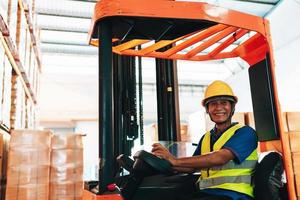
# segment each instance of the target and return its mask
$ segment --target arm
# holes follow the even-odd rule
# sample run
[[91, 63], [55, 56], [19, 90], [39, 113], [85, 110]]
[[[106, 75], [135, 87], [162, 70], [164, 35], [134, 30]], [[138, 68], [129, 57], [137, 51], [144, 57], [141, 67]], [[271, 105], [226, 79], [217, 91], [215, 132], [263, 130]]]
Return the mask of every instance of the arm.
[[227, 163], [228, 161], [233, 160], [235, 156], [234, 155], [230, 150], [226, 149], [220, 149], [220, 150], [212, 152], [208, 154], [190, 157], [189, 157], [170, 159], [169, 160], [175, 168], [178, 167], [186, 167], [196, 169], [194, 170], [200, 169], [223, 165]]
[[189, 157], [177, 158], [172, 155], [167, 149], [160, 144], [156, 143], [157, 144], [153, 144], [153, 147], [152, 152], [157, 156], [167, 160], [172, 164], [174, 169], [180, 172], [192, 172], [205, 168], [222, 165], [226, 163], [234, 158], [234, 154], [229, 150], [227, 149], [223, 149], [204, 155], [195, 156]]
[[178, 167], [174, 167], [173, 165], [173, 168], [175, 172], [184, 173], [193, 173], [197, 171], [193, 168]]

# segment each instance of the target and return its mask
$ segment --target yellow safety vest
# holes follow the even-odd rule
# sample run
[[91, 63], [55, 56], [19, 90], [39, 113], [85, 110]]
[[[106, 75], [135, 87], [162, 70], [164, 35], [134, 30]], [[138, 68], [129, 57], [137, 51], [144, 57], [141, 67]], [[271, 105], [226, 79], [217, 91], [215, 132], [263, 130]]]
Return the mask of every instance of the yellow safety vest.
[[[215, 188], [231, 190], [249, 195], [249, 196], [254, 197], [253, 192], [253, 187], [251, 184], [251, 177], [258, 159], [257, 150], [255, 149], [242, 163], [238, 164], [231, 160], [224, 165], [201, 170], [201, 175], [197, 182], [200, 189]], [[213, 146], [213, 151], [220, 150], [223, 146], [234, 134], [236, 130], [243, 126], [236, 124], [223, 133]], [[210, 132], [207, 132], [204, 137], [202, 142], [201, 149], [201, 155], [203, 155], [211, 152], [210, 141], [211, 136]]]

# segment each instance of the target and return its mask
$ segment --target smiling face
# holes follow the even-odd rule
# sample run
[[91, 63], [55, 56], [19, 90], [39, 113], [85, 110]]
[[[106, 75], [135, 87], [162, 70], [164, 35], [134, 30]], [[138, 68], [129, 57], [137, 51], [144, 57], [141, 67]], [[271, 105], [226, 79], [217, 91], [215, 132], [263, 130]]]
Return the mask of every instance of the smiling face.
[[226, 100], [215, 100], [210, 102], [209, 102], [207, 106], [207, 111], [212, 121], [216, 123], [217, 126], [222, 124], [227, 125], [227, 124], [230, 125], [231, 123], [232, 104], [230, 101]]

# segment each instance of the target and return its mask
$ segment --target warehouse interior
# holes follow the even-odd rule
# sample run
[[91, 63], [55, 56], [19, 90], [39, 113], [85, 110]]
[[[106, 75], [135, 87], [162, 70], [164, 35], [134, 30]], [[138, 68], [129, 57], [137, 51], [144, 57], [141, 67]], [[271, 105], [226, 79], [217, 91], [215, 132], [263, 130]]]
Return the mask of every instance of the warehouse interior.
[[[0, 57], [1, 85], [1, 130], [8, 134], [13, 130], [25, 129], [46, 130], [58, 133], [77, 133], [82, 135], [83, 145], [77, 148], [83, 148], [83, 172], [82, 176], [84, 180], [94, 180], [98, 178], [99, 163], [98, 159], [99, 111], [99, 82], [98, 48], [89, 44], [88, 33], [91, 27], [91, 20], [97, 0], [1, 0], [0, 7], [1, 18], [0, 23], [1, 32]], [[300, 49], [300, 24], [296, 22], [300, 14], [300, 0], [188, 0], [192, 2], [203, 2], [269, 19], [276, 72], [278, 92], [282, 113], [300, 113], [300, 95], [297, 88], [300, 88], [300, 69], [298, 65], [298, 53]], [[197, 143], [208, 128], [209, 120], [201, 103], [204, 91], [208, 84], [217, 79], [225, 81], [231, 85], [235, 93], [239, 98], [239, 102], [236, 107], [236, 113], [253, 113], [248, 73], [248, 64], [240, 58], [226, 59], [199, 62], [177, 60], [180, 119], [187, 142]], [[143, 94], [143, 125], [145, 141], [152, 142], [157, 140], [157, 116], [156, 107], [155, 58], [142, 58]], [[139, 140], [136, 140], [134, 150], [139, 148]]]

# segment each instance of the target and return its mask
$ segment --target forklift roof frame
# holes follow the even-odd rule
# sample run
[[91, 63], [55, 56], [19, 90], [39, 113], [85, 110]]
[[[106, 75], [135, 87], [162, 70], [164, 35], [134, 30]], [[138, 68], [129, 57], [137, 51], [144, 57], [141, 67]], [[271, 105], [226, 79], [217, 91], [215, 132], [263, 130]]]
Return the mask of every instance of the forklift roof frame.
[[[162, 58], [166, 59], [203, 61], [204, 60], [222, 59], [227, 58], [240, 57], [247, 61], [250, 65], [263, 59], [265, 54], [269, 49], [268, 43], [271, 44], [269, 29], [269, 24], [267, 20], [259, 17], [215, 6], [205, 3], [186, 2], [164, 1], [162, 0], [152, 2], [143, 0], [138, 3], [134, 0], [130, 0], [124, 1], [120, 0], [110, 1], [105, 0], [96, 5], [89, 34], [89, 38], [90, 44], [98, 46], [98, 33], [96, 29], [98, 22], [106, 18], [114, 18], [118, 17], [123, 21], [127, 20], [128, 26], [120, 38], [113, 38], [113, 42], [118, 41], [127, 41], [113, 47], [113, 52], [122, 55]], [[140, 24], [143, 19], [157, 21], [157, 19], [164, 19], [166, 24], [156, 26], [163, 29], [158, 42], [138, 50], [133, 48], [157, 39], [156, 37], [144, 38], [141, 33], [140, 38], [134, 38], [128, 41], [126, 38], [134, 28], [130, 23], [134, 23], [133, 18], [137, 19], [142, 18], [138, 22], [142, 28], [146, 29], [148, 23]], [[167, 40], [161, 38], [177, 24], [175, 23], [183, 20], [188, 20], [195, 23], [213, 22], [216, 23], [206, 29], [199, 29], [184, 35]], [[249, 38], [235, 48], [228, 52], [221, 52], [250, 31], [256, 32], [256, 34]], [[225, 40], [213, 50], [207, 54], [197, 55], [202, 51], [222, 40]], [[204, 42], [184, 55], [179, 52], [199, 42]], [[162, 52], [157, 50], [172, 44], [172, 48]], [[189, 12], [182, 12], [183, 8]]]
[[[107, 68], [106, 65], [110, 68], [109, 62], [101, 60], [101, 57], [111, 56], [112, 52], [122, 55], [149, 57], [166, 59], [199, 61], [239, 57], [245, 60], [251, 66], [263, 60], [268, 53], [270, 57], [270, 70], [273, 83], [274, 98], [276, 107], [280, 137], [285, 169], [287, 175], [289, 199], [296, 199], [296, 192], [294, 186], [294, 179], [288, 135], [284, 131], [281, 115], [281, 111], [276, 84], [275, 69], [269, 23], [267, 19], [212, 5], [206, 3], [194, 2], [186, 2], [167, 0], [101, 0], [96, 5], [89, 33], [89, 43], [95, 46], [99, 46], [99, 67]], [[237, 44], [236, 47], [226, 52], [223, 51], [243, 36], [250, 32], [255, 32], [249, 38], [242, 42]], [[106, 118], [112, 116], [104, 116], [104, 114], [99, 112], [99, 121], [102, 115], [103, 121], [102, 130], [105, 137], [110, 133], [109, 126], [106, 127]], [[200, 53], [215, 44], [218, 45], [204, 55]], [[140, 49], [134, 47], [151, 42], [155, 42], [148, 45], [144, 45]], [[162, 48], [171, 45], [173, 46], [165, 51], [161, 51]], [[105, 25], [107, 21], [113, 22], [108, 26]], [[180, 52], [187, 48], [191, 49], [186, 52]], [[110, 34], [110, 37], [104, 37], [106, 33]], [[104, 102], [104, 107], [111, 105]], [[104, 95], [105, 91], [99, 96]], [[267, 141], [263, 143], [273, 142]]]

